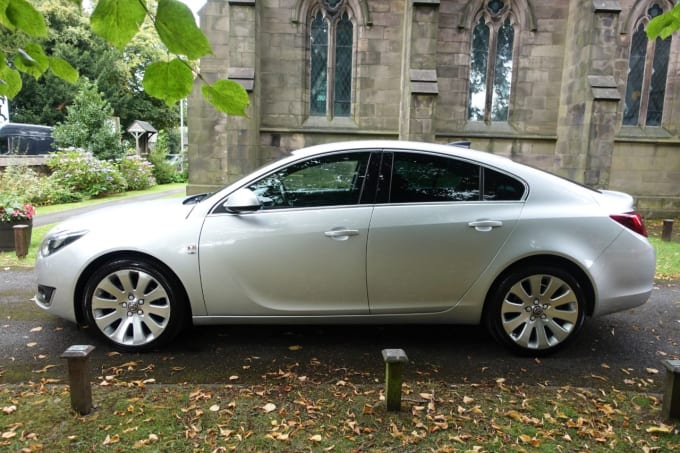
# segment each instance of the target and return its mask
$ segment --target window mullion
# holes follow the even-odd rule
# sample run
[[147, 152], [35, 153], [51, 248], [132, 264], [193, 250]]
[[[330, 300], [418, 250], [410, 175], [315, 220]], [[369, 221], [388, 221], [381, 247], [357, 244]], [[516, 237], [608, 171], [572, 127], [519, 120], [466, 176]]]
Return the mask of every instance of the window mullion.
[[329, 23], [328, 44], [327, 78], [328, 81], [327, 86], [327, 119], [332, 120], [334, 116], [334, 110], [335, 86], [336, 70], [335, 72], [336, 64], [336, 43], [337, 39], [336, 34], [336, 28], [337, 21], [333, 21]]

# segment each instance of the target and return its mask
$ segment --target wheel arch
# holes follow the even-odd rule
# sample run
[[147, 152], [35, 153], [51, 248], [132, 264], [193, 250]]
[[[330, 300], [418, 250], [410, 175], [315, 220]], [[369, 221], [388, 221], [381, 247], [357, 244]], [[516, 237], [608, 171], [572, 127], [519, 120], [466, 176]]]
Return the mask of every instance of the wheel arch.
[[127, 251], [125, 252], [115, 252], [100, 256], [89, 264], [79, 276], [74, 293], [74, 310], [78, 324], [81, 325], [86, 325], [85, 308], [82, 302], [87, 282], [95, 271], [105, 263], [115, 260], [125, 259], [136, 260], [143, 260], [149, 262], [162, 269], [165, 274], [172, 282], [180, 293], [183, 306], [186, 311], [186, 318], [187, 322], [191, 322], [192, 316], [192, 312], [187, 291], [178, 275], [169, 267], [161, 261], [151, 255], [140, 252]]
[[491, 298], [500, 284], [505, 278], [509, 274], [523, 267], [532, 266], [550, 265], [561, 268], [567, 271], [577, 280], [583, 291], [586, 298], [586, 316], [592, 316], [595, 306], [595, 290], [592, 281], [584, 270], [572, 261], [563, 257], [552, 255], [534, 255], [520, 260], [511, 264], [500, 273], [489, 287], [485, 297], [482, 319], [486, 317]]

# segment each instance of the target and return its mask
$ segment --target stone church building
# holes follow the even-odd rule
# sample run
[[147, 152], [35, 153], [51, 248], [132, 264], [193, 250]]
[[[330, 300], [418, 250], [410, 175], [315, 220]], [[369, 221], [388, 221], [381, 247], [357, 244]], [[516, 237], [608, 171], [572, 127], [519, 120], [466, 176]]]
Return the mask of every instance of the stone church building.
[[303, 146], [341, 140], [392, 139], [439, 142], [470, 141], [473, 148], [498, 154], [560, 174], [595, 187], [626, 191], [636, 197], [639, 209], [648, 215], [665, 216], [680, 213], [680, 33], [665, 40], [648, 41], [644, 29], [649, 20], [674, 6], [671, 0], [209, 0], [199, 14], [201, 26], [212, 44], [214, 55], [200, 60], [201, 72], [208, 81], [227, 77], [242, 84], [251, 96], [247, 118], [224, 116], [203, 100], [197, 88], [189, 99], [189, 194], [213, 190], [264, 164]]

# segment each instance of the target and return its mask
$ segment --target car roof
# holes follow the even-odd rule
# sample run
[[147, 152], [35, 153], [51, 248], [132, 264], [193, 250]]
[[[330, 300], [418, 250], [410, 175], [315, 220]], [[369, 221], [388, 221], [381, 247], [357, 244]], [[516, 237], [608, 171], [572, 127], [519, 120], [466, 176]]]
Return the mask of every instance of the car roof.
[[31, 124], [17, 123], [6, 123], [0, 127], [0, 133], [3, 133], [5, 135], [16, 134], [23, 135], [31, 133], [46, 134], [51, 134], [53, 128], [48, 126]]
[[514, 162], [506, 157], [487, 152], [480, 151], [469, 149], [461, 145], [394, 140], [359, 140], [357, 141], [335, 142], [311, 146], [293, 151], [291, 154], [297, 158], [302, 158], [314, 155], [341, 151], [343, 150], [347, 151], [363, 149], [372, 149], [381, 150], [385, 149], [429, 152], [448, 155], [454, 157], [464, 158], [491, 165], [502, 167], [513, 166]]

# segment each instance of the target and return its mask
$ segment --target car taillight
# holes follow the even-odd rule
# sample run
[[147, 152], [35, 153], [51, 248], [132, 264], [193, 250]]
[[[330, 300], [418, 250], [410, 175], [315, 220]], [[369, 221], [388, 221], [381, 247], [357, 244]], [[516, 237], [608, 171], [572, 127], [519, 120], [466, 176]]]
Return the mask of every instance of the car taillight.
[[642, 217], [640, 213], [634, 212], [628, 212], [626, 213], [618, 214], [614, 214], [610, 215], [610, 219], [611, 218], [624, 226], [637, 233], [646, 237], [648, 236], [647, 230]]

